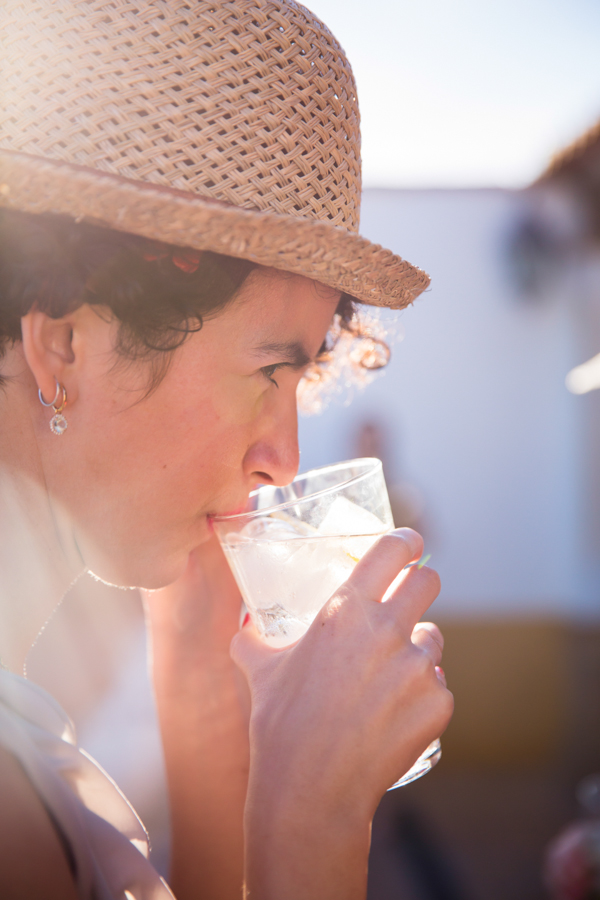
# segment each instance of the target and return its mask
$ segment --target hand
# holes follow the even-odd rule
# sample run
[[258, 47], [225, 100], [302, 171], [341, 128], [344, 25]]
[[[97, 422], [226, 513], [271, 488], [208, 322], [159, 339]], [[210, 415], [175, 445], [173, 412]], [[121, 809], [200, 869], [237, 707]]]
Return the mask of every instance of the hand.
[[[292, 888], [298, 879], [297, 856], [309, 854], [302, 871], [319, 872], [320, 888], [314, 887], [320, 897], [360, 897], [347, 880], [357, 863], [366, 865], [368, 824], [385, 789], [409, 769], [426, 747], [447, 728], [454, 701], [435, 671], [441, 659], [441, 635], [434, 625], [417, 623], [439, 592], [439, 577], [430, 568], [404, 567], [422, 556], [422, 538], [410, 529], [399, 529], [381, 538], [357, 565], [352, 575], [320, 612], [304, 637], [292, 647], [276, 651], [262, 643], [252, 626], [246, 626], [232, 642], [232, 655], [248, 679], [252, 698], [250, 783], [246, 817], [248, 852], [261, 858], [249, 862], [249, 885], [258, 897], [312, 897], [308, 885], [304, 891]], [[289, 883], [274, 870], [286, 865], [296, 880]], [[391, 583], [393, 587], [385, 604], [380, 602]]]
[[[447, 726], [452, 710], [452, 699], [434, 670], [440, 664], [443, 638], [433, 623], [416, 623], [439, 593], [439, 578], [431, 568], [404, 567], [421, 556], [422, 538], [410, 529], [399, 529], [381, 538], [357, 565], [352, 575], [322, 610], [303, 639], [290, 648], [275, 651], [262, 643], [251, 625], [233, 639], [232, 654], [249, 681], [252, 698], [252, 741], [263, 750], [276, 750], [283, 767], [287, 756], [290, 768], [331, 784], [330, 790], [348, 791], [354, 779], [370, 784], [375, 805], [385, 790], [412, 765], [419, 755]], [[379, 601], [395, 578], [393, 590], [385, 603]], [[310, 759], [314, 756], [319, 771], [310, 772]]]

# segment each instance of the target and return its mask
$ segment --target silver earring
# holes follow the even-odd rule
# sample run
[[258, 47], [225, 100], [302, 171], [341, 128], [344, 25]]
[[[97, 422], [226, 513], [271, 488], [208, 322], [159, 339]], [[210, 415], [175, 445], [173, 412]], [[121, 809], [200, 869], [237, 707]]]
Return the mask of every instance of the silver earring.
[[[39, 400], [44, 407], [52, 407], [55, 414], [50, 421], [49, 426], [52, 432], [57, 435], [61, 435], [66, 431], [68, 424], [66, 418], [62, 415], [62, 411], [65, 407], [67, 402], [67, 393], [65, 387], [60, 384], [55, 377], [56, 385], [56, 391], [55, 396], [52, 401], [48, 403], [44, 400], [40, 388], [38, 391]], [[62, 398], [59, 405], [57, 406], [61, 392], [62, 392]]]

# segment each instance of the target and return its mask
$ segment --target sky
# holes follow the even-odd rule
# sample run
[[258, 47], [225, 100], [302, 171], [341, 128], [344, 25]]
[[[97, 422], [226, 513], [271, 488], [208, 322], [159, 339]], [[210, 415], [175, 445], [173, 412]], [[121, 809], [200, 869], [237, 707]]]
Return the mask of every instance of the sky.
[[553, 155], [600, 119], [600, 0], [372, 0], [303, 0], [328, 26], [346, 50], [355, 74], [362, 117], [364, 186], [368, 187], [522, 187], [538, 177]]

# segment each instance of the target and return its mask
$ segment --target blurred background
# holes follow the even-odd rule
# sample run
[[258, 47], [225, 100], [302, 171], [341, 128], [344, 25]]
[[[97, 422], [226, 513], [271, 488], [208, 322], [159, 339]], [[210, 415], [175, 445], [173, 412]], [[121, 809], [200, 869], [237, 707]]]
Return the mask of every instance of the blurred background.
[[[572, 821], [593, 815], [592, 789], [581, 780], [600, 771], [600, 389], [600, 255], [600, 4], [593, 0], [418, 1], [313, 0], [309, 5], [328, 24], [346, 50], [355, 70], [363, 118], [364, 190], [361, 232], [430, 272], [432, 288], [406, 312], [381, 316], [391, 334], [392, 362], [364, 391], [335, 398], [322, 414], [301, 420], [302, 469], [364, 454], [383, 458], [397, 523], [421, 529], [444, 588], [431, 613], [446, 633], [445, 672], [456, 699], [456, 715], [443, 740], [443, 759], [431, 775], [384, 798], [375, 822], [369, 900], [534, 900], [551, 896], [541, 874], [549, 842]], [[129, 797], [150, 829], [157, 864], [164, 872], [168, 864], [168, 822], [160, 746], [145, 665], [145, 643], [139, 596], [85, 579], [71, 591], [29, 654], [28, 675], [56, 695], [78, 724], [81, 744], [106, 767]]]

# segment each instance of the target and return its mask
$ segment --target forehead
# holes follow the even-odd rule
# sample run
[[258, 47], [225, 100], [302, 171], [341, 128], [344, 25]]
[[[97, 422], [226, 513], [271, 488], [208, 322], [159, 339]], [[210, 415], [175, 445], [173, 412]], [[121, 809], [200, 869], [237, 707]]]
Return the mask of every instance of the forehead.
[[324, 322], [328, 323], [334, 314], [341, 296], [339, 291], [302, 276], [273, 269], [258, 267], [251, 272], [240, 289], [231, 309], [242, 326], [253, 331], [260, 331], [267, 340], [271, 334], [273, 341], [281, 331], [311, 331], [314, 325], [320, 330]]
[[283, 308], [296, 308], [304, 303], [314, 303], [319, 302], [330, 305], [337, 305], [341, 296], [340, 291], [301, 275], [275, 269], [258, 266], [250, 272], [241, 289], [239, 295], [242, 301], [251, 302], [257, 300], [263, 304], [264, 309], [274, 312]]

